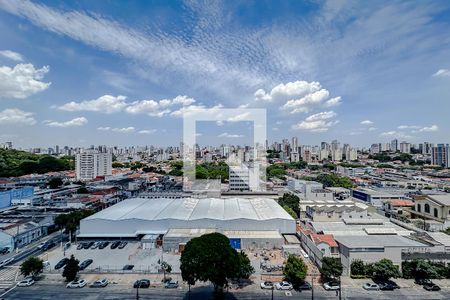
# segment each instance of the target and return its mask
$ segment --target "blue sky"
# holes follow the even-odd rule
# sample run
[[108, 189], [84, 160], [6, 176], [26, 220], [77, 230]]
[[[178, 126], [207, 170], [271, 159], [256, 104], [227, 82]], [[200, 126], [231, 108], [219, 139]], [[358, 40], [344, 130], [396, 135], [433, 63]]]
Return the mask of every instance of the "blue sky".
[[[450, 142], [450, 3], [446, 1], [143, 1], [0, 1], [0, 141], [12, 141], [19, 147], [62, 145], [85, 146], [93, 144], [120, 145], [177, 145], [182, 137], [182, 112], [242, 107], [267, 109], [267, 134], [269, 141], [297, 136], [301, 144], [313, 144], [334, 139], [360, 146], [397, 139], [413, 142]], [[199, 127], [199, 142], [204, 143], [246, 143], [251, 131], [247, 123], [228, 122], [213, 124]]]

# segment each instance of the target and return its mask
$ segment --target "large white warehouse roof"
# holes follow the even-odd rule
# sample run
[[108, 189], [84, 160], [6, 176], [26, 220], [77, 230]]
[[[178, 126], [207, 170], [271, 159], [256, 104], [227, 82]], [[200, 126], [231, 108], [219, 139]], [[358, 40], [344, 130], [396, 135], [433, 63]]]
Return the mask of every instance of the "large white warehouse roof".
[[295, 233], [295, 221], [275, 200], [268, 198], [237, 198], [184, 198], [176, 199], [158, 198], [154, 199], [138, 198], [128, 199], [99, 212], [82, 220], [80, 224], [80, 237], [135, 236], [141, 234], [164, 233], [173, 228], [186, 229], [206, 229], [210, 228], [221, 231], [230, 230], [277, 230], [281, 233]]

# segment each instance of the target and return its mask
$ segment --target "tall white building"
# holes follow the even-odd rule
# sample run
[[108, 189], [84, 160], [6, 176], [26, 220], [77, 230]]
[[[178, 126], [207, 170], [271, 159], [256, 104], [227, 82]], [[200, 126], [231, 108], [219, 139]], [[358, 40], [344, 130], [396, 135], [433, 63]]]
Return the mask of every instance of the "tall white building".
[[260, 191], [259, 180], [259, 165], [257, 163], [248, 165], [242, 164], [234, 166], [230, 165], [229, 168], [229, 191]]
[[403, 153], [407, 153], [407, 154], [411, 153], [411, 144], [407, 142], [401, 142], [400, 145], [400, 152]]
[[87, 150], [83, 152], [76, 155], [76, 178], [79, 180], [90, 180], [100, 176], [105, 176], [112, 175], [112, 153], [103, 153], [96, 150]]
[[332, 151], [332, 161], [336, 162], [337, 161], [342, 161], [342, 149], [338, 148], [333, 150]]

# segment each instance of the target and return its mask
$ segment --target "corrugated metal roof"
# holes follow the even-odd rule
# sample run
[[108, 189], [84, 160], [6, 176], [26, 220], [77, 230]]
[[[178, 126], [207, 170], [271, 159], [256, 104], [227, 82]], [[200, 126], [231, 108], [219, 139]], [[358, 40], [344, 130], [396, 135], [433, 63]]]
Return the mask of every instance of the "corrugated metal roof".
[[151, 220], [174, 219], [182, 220], [213, 219], [221, 220], [244, 219], [260, 220], [275, 219], [285, 219], [292, 220], [292, 218], [275, 200], [268, 198], [236, 198], [209, 198], [203, 199], [190, 198], [172, 199], [162, 198], [150, 199], [138, 198], [128, 199], [99, 212], [85, 219], [105, 219], [112, 220], [135, 219]]

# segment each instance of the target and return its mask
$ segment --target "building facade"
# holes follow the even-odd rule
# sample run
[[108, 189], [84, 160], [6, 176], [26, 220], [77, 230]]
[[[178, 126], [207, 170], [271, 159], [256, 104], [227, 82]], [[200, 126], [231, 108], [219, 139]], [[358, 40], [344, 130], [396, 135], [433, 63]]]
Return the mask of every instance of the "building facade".
[[79, 180], [91, 180], [103, 176], [107, 176], [112, 175], [112, 153], [103, 153], [96, 150], [87, 150], [87, 151], [80, 153], [76, 155], [76, 178]]

